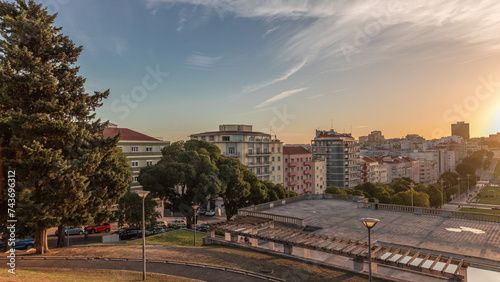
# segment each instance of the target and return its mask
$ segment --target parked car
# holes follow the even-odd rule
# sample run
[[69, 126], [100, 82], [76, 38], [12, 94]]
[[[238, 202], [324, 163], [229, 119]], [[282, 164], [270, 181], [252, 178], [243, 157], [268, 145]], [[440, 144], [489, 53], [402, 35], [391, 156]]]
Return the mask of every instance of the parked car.
[[206, 211], [206, 209], [205, 208], [201, 208], [198, 212], [199, 215], [205, 215]]
[[23, 239], [15, 239], [15, 240], [11, 246], [9, 246], [8, 241], [1, 241], [0, 246], [0, 252], [7, 252], [5, 251], [12, 249], [10, 248], [17, 249], [24, 249], [28, 250], [35, 247], [36, 243], [34, 239], [32, 238], [27, 238]]
[[147, 232], [149, 231], [149, 234], [148, 233], [145, 235], [153, 235], [164, 233], [166, 232], [164, 228], [162, 227], [156, 227], [152, 229], [152, 230], [147, 230]]
[[156, 221], [155, 228], [157, 227], [160, 228], [166, 229], [168, 227], [168, 223], [165, 221]]
[[180, 229], [187, 228], [187, 224], [181, 223], [177, 224], [172, 228], [176, 229]]
[[211, 210], [210, 211], [206, 211], [205, 214], [207, 216], [215, 216], [215, 211]]
[[[67, 235], [80, 235], [84, 233], [84, 231], [83, 227], [75, 227], [71, 226], [64, 229], [64, 234]], [[58, 230], [56, 230], [55, 233], [55, 235], [58, 235]]]
[[187, 225], [186, 221], [183, 219], [176, 219], [168, 223], [168, 227], [172, 228], [176, 228], [177, 225]]
[[94, 226], [89, 226], [85, 227], [85, 232], [86, 230], [89, 234], [101, 232], [103, 231], [107, 233], [111, 231], [112, 227], [109, 223], [103, 223], [105, 224]]
[[195, 231], [205, 232], [209, 231], [211, 228], [212, 227], [208, 224], [201, 224], [197, 225], [195, 229], [197, 230]]
[[128, 228], [129, 229], [125, 229], [118, 233], [119, 235], [119, 239], [122, 240], [138, 238], [142, 237], [142, 230], [138, 229]]

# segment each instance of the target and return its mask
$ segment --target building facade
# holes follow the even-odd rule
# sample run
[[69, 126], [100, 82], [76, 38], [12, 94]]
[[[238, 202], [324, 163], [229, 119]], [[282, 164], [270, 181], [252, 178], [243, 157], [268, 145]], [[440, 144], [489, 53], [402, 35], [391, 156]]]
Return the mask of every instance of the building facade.
[[465, 140], [469, 140], [470, 138], [470, 128], [469, 123], [466, 123], [462, 121], [455, 123], [451, 125], [451, 135], [454, 136], [459, 136], [463, 138]]
[[316, 130], [316, 136], [311, 142], [313, 159], [322, 159], [326, 161], [327, 177], [327, 186], [336, 186], [340, 188], [352, 188], [360, 183], [359, 166], [360, 150], [358, 142], [349, 134], [343, 133], [338, 133], [333, 130], [325, 131]]
[[284, 175], [283, 174], [284, 183], [283, 184], [286, 190], [294, 191], [300, 195], [313, 193], [313, 182], [312, 155], [310, 151], [302, 147], [291, 147], [283, 146], [283, 159]]
[[126, 128], [118, 128], [117, 125], [111, 124], [104, 130], [103, 137], [114, 137], [120, 134], [120, 139], [118, 143], [118, 146], [127, 158], [132, 169], [131, 191], [137, 191], [142, 189], [142, 187], [138, 181], [139, 172], [142, 167], [153, 165], [157, 163], [162, 157], [162, 152], [163, 147], [170, 145], [170, 141], [164, 141], [158, 138], [154, 138], [139, 132]]
[[313, 174], [313, 180], [312, 185], [313, 189], [312, 194], [324, 194], [327, 186], [326, 179], [326, 160], [316, 159], [314, 159], [312, 164]]
[[277, 163], [281, 153], [281, 141], [272, 138], [271, 134], [260, 132], [255, 132], [252, 125], [232, 124], [219, 125], [219, 131], [206, 132], [189, 135], [191, 139], [204, 140], [214, 144], [220, 149], [223, 155], [239, 159], [243, 164], [247, 166], [250, 171], [257, 175], [258, 179], [267, 181], [271, 181], [273, 175], [275, 176], [275, 180], [278, 184], [278, 172], [273, 173], [272, 168], [272, 157], [275, 157], [275, 171], [277, 171], [279, 166]]

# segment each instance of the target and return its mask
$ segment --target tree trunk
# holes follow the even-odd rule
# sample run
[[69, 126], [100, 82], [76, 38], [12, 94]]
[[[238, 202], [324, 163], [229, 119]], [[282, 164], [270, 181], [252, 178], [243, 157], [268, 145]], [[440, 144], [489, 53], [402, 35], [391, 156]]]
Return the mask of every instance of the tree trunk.
[[64, 227], [65, 226], [62, 225], [58, 226], [58, 232], [57, 247], [63, 247], [64, 245], [65, 234], [64, 233]]
[[50, 253], [48, 246], [47, 231], [47, 229], [42, 227], [37, 227], [35, 232], [36, 248], [36, 254], [41, 254]]

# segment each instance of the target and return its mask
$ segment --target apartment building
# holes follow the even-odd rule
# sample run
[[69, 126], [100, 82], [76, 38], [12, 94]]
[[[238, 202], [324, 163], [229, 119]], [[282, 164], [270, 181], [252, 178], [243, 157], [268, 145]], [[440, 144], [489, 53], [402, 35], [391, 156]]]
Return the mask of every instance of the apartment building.
[[[282, 168], [280, 162], [282, 151], [282, 142], [266, 133], [253, 131], [253, 125], [233, 124], [224, 124], [219, 126], [219, 131], [204, 132], [190, 135], [190, 139], [204, 140], [217, 146], [225, 156], [237, 158], [252, 172], [257, 175], [260, 180], [271, 181], [275, 183], [283, 183], [278, 179], [282, 177]], [[274, 182], [272, 177], [274, 175]]]
[[118, 143], [118, 147], [121, 148], [124, 154], [127, 158], [132, 169], [131, 191], [141, 190], [142, 188], [138, 181], [139, 172], [142, 167], [153, 165], [157, 163], [162, 157], [161, 149], [166, 146], [170, 145], [170, 141], [164, 141], [158, 138], [154, 138], [142, 133], [126, 128], [120, 128], [116, 125], [111, 123], [103, 132], [104, 137], [114, 137], [120, 134], [120, 139]]
[[360, 183], [359, 166], [360, 149], [357, 141], [350, 134], [344, 133], [338, 133], [333, 130], [327, 131], [316, 130], [316, 136], [311, 142], [313, 159], [322, 159], [326, 161], [327, 177], [327, 186], [336, 186], [342, 188], [352, 188]]
[[326, 176], [326, 160], [317, 159], [313, 159], [312, 167], [313, 171], [312, 176], [313, 174], [312, 188], [313, 186], [312, 194], [324, 194], [327, 187]]
[[283, 184], [286, 190], [294, 191], [300, 195], [313, 193], [313, 171], [312, 167], [313, 165], [311, 152], [302, 147], [294, 146], [293, 147], [283, 146], [283, 157], [284, 175], [283, 174], [284, 183]]

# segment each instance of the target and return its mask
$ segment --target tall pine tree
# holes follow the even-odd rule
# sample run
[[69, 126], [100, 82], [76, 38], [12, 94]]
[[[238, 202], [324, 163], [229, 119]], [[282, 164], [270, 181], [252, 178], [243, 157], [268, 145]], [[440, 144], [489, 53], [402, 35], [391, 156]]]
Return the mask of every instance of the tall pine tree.
[[[102, 100], [108, 96], [108, 91], [89, 94], [84, 91], [85, 79], [78, 75], [79, 68], [75, 64], [82, 49], [61, 33], [61, 29], [54, 26], [55, 15], [51, 15], [40, 4], [18, 0], [13, 3], [0, 1], [0, 144], [4, 178], [7, 170], [16, 170], [16, 217], [18, 224], [34, 228], [38, 254], [48, 252], [47, 228], [71, 222], [92, 222], [96, 216], [106, 215], [105, 208], [116, 202], [127, 190], [130, 179], [130, 170], [125, 160], [116, 149], [118, 138], [108, 139], [101, 136], [106, 124], [95, 118], [94, 110], [102, 105]], [[5, 204], [5, 180], [2, 200]]]

